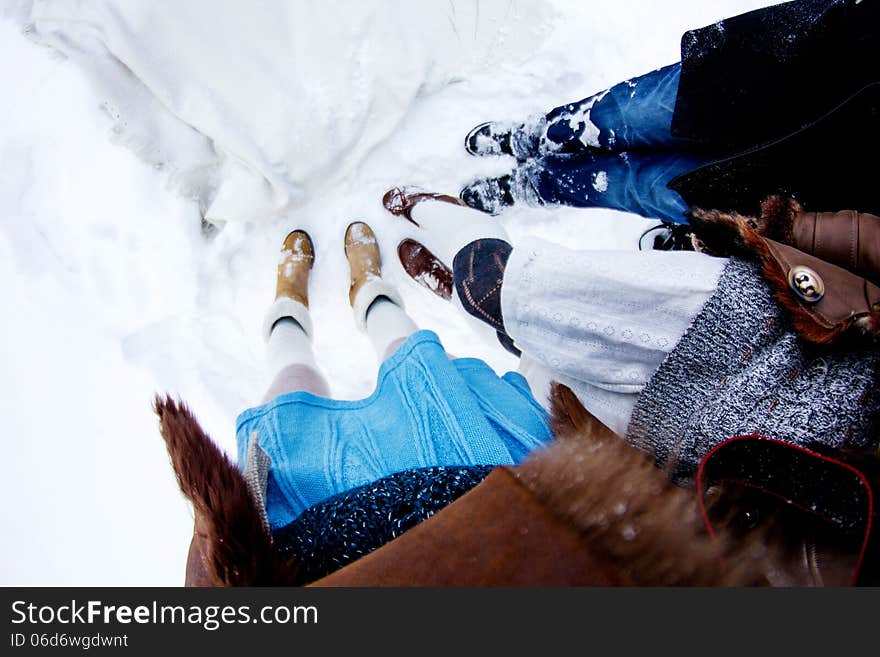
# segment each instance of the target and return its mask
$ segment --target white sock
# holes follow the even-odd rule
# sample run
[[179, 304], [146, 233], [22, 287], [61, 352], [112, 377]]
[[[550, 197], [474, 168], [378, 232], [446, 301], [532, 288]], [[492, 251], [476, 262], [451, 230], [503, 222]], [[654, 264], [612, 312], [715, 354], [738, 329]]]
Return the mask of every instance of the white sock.
[[370, 305], [366, 315], [366, 332], [379, 359], [384, 360], [389, 345], [395, 341], [408, 336], [418, 330], [417, 326], [405, 311], [386, 297], [380, 296]]
[[274, 324], [267, 345], [267, 355], [270, 371], [275, 374], [284, 368], [294, 364], [302, 364], [317, 369], [312, 349], [311, 340], [297, 321], [289, 317], [283, 317]]

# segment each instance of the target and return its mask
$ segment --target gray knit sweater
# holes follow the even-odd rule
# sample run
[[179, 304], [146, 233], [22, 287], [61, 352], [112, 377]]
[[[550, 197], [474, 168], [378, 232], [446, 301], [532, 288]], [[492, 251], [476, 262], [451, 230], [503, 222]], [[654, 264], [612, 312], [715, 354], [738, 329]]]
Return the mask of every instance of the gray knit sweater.
[[841, 350], [807, 344], [798, 338], [753, 264], [733, 258], [723, 271], [717, 289], [640, 395], [626, 435], [633, 444], [652, 450], [659, 466], [667, 468], [672, 478], [681, 483], [693, 477], [702, 458], [717, 444], [737, 435], [758, 434], [804, 445], [815, 443], [836, 447], [877, 448], [880, 417], [880, 396], [876, 385], [880, 356], [876, 350]]

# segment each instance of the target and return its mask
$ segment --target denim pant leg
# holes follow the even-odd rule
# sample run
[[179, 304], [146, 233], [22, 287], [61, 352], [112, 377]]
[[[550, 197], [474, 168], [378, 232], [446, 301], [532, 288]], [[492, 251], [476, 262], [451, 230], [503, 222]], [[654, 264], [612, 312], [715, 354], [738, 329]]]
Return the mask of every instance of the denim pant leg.
[[579, 155], [550, 155], [526, 164], [514, 174], [512, 192], [521, 198], [536, 195], [541, 203], [566, 205], [576, 207], [601, 207], [633, 213], [648, 218], [681, 224], [686, 222], [684, 215], [687, 205], [678, 193], [668, 188], [667, 183], [677, 176], [707, 163], [711, 158], [696, 152], [638, 151], [619, 153], [606, 153], [594, 151]]
[[671, 127], [681, 69], [680, 63], [655, 70], [645, 75], [618, 84], [610, 89], [580, 101], [559, 107], [547, 114], [544, 132], [539, 149], [540, 153], [577, 153], [592, 148], [600, 148], [617, 152], [629, 151], [635, 149], [676, 149], [688, 143], [671, 135]]

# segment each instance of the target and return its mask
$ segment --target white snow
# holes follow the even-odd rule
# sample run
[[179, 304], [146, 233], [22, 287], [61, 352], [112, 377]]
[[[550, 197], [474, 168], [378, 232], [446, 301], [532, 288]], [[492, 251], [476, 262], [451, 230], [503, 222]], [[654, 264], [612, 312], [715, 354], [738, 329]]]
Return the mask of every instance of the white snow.
[[591, 120], [591, 111], [593, 106], [607, 94], [603, 92], [599, 94], [572, 114], [569, 120], [569, 125], [572, 130], [577, 130], [580, 125], [584, 125], [583, 131], [580, 136], [580, 140], [586, 147], [599, 147], [600, 130]]
[[438, 278], [433, 274], [429, 272], [422, 272], [417, 275], [416, 278], [420, 283], [424, 285], [428, 288], [433, 291], [437, 291], [440, 286], [440, 282]]
[[[377, 366], [367, 339], [355, 330], [347, 300], [348, 283], [342, 236], [351, 220], [368, 221], [382, 246], [386, 277], [398, 285], [417, 324], [437, 331], [452, 354], [481, 356], [500, 373], [516, 367], [517, 361], [495, 344], [475, 342], [469, 324], [440, 299], [404, 275], [394, 249], [409, 225], [381, 208], [383, 191], [401, 183], [453, 194], [473, 178], [506, 172], [509, 158], [472, 158], [462, 148], [463, 135], [479, 121], [522, 119], [677, 60], [681, 32], [767, 3], [754, 0], [720, 0], [713, 3], [547, 0], [543, 35], [525, 60], [517, 59], [518, 45], [492, 32], [489, 48], [467, 48], [423, 36], [432, 32], [437, 10], [426, 3], [406, 3], [427, 15], [396, 27], [410, 31], [408, 80], [417, 79], [406, 102], [369, 108], [405, 64], [375, 36], [380, 23], [352, 23], [346, 49], [362, 76], [344, 135], [330, 136], [325, 125], [293, 124], [287, 128], [316, 159], [313, 166], [288, 150], [249, 155], [275, 173], [297, 171], [296, 205], [256, 221], [230, 221], [209, 240], [200, 230], [204, 189], [219, 180], [211, 144], [195, 130], [179, 148], [202, 158], [202, 170], [175, 168], [139, 130], [124, 127], [127, 108], [101, 94], [85, 63], [63, 58], [23, 36], [14, 14], [28, 3], [10, 2], [0, 23], [0, 163], [0, 275], [3, 303], [0, 394], [6, 449], [0, 471], [4, 536], [0, 552], [0, 585], [180, 585], [191, 528], [191, 511], [178, 491], [150, 406], [154, 392], [169, 392], [185, 400], [217, 443], [233, 454], [235, 415], [258, 401], [268, 380], [259, 325], [272, 297], [281, 241], [292, 228], [305, 227], [314, 240], [316, 256], [310, 296], [317, 358], [337, 398], [359, 398], [371, 392]], [[652, 222], [610, 211], [514, 208], [499, 218], [516, 244], [533, 235], [581, 248], [635, 248], [637, 236]], [[346, 96], [350, 91], [330, 63], [297, 71], [318, 103]], [[302, 52], [327, 53], [327, 23], [315, 18], [312, 29], [300, 30]], [[439, 3], [451, 24], [467, 19], [467, 3]], [[249, 75], [247, 41], [240, 41], [240, 75]], [[432, 62], [455, 62], [455, 77], [439, 75]], [[307, 101], [281, 89], [275, 97], [293, 105]], [[337, 12], [334, 21], [357, 20], [361, 13]], [[222, 199], [229, 209], [248, 201], [244, 197]], [[199, 30], [211, 30], [212, 16], [201, 16]], [[316, 182], [333, 171], [331, 188]], [[355, 149], [341, 148], [346, 139], [355, 139]], [[138, 95], [121, 99], [137, 105]]]

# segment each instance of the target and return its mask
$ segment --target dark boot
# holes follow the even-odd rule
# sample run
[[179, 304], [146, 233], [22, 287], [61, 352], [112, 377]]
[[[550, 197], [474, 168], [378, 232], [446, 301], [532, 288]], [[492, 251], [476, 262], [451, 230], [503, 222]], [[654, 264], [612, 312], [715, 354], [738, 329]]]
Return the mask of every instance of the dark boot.
[[490, 122], [485, 122], [472, 128], [466, 136], [464, 143], [466, 151], [470, 154], [476, 156], [483, 156], [514, 155], [511, 145], [511, 126]]
[[518, 124], [491, 122], [486, 122], [478, 125], [471, 129], [465, 137], [464, 144], [466, 151], [470, 154], [476, 156], [497, 156], [506, 155], [514, 157], [520, 162], [538, 156], [541, 130], [543, 120]]
[[515, 202], [514, 198], [511, 192], [510, 175], [497, 178], [485, 179], [474, 181], [461, 190], [460, 197], [469, 207], [493, 215], [497, 215], [506, 207], [512, 206]]
[[414, 240], [407, 238], [400, 242], [398, 246], [398, 255], [402, 266], [406, 272], [412, 279], [438, 296], [448, 301], [452, 298], [453, 278], [452, 270], [442, 262], [422, 244]]

